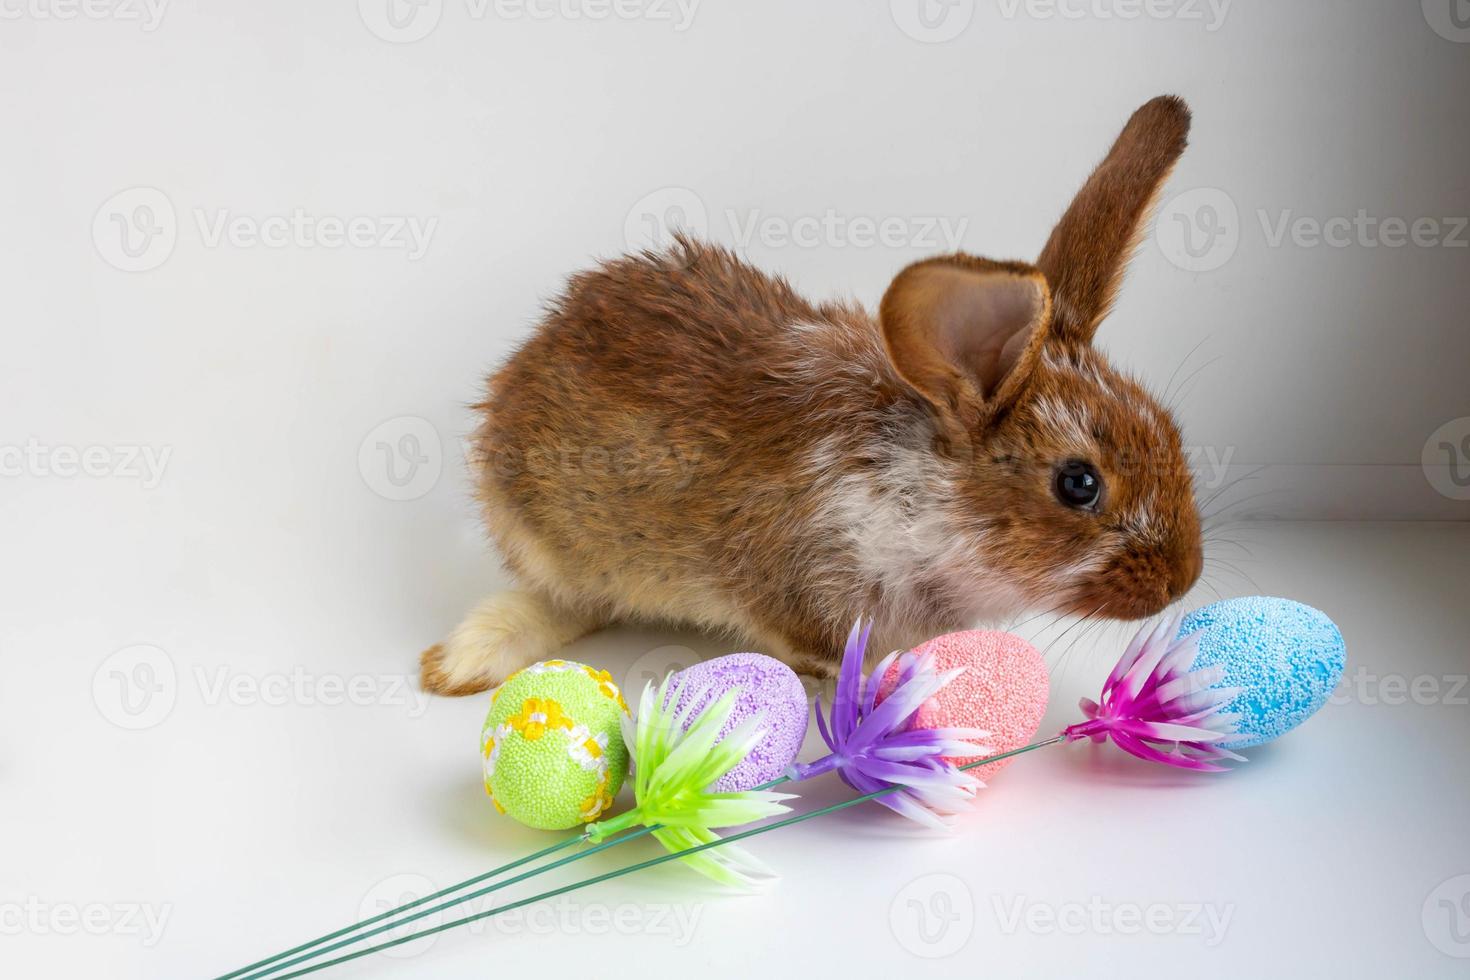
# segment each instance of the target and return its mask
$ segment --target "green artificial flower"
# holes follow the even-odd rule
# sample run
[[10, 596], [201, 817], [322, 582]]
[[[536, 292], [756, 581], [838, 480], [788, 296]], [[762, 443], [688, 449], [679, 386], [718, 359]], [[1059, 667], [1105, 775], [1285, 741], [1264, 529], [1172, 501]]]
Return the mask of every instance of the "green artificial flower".
[[[759, 790], [714, 793], [711, 786], [746, 757], [765, 735], [759, 716], [747, 719], [721, 738], [740, 690], [732, 689], [696, 715], [691, 708], [702, 700], [697, 695], [680, 699], [669, 676], [656, 689], [648, 683], [640, 699], [636, 724], [624, 717], [624, 735], [633, 760], [635, 807], [623, 815], [588, 826], [586, 836], [597, 842], [636, 825], [645, 825], [669, 851], [679, 851], [720, 840], [709, 828], [749, 824], [790, 810], [782, 801], [795, 796]], [[702, 873], [726, 885], [747, 886], [775, 875], [766, 866], [732, 845], [686, 855], [680, 859]]]

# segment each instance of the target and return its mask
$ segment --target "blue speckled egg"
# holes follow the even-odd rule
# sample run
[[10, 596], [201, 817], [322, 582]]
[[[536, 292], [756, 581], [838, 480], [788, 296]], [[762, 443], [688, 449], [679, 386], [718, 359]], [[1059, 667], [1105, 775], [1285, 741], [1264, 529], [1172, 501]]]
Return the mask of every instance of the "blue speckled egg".
[[1293, 600], [1273, 597], [1255, 596], [1223, 600], [1189, 613], [1181, 622], [1180, 637], [1201, 630], [1196, 668], [1221, 664], [1226, 674], [1218, 686], [1244, 688], [1225, 710], [1239, 715], [1239, 737], [1222, 745], [1235, 749], [1258, 745], [1277, 738], [1299, 725], [1324, 705], [1341, 678], [1345, 665], [1345, 647], [1339, 628], [1321, 611]]

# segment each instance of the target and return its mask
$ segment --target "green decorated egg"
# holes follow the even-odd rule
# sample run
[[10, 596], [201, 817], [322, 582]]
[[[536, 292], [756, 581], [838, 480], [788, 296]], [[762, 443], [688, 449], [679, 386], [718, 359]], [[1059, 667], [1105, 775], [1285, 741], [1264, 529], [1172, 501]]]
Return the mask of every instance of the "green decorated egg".
[[537, 663], [513, 674], [492, 693], [491, 707], [481, 734], [484, 783], [492, 801], [500, 811], [529, 826], [542, 829], [567, 829], [596, 819], [608, 810], [627, 772], [628, 758], [621, 732], [621, 719], [628, 714], [627, 704], [609, 674], [572, 661], [552, 660]]

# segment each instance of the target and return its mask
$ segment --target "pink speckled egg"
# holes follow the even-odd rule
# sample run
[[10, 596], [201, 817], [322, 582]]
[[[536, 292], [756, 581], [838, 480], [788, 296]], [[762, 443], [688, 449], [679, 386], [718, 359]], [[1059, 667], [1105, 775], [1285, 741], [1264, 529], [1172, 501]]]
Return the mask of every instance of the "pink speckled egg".
[[[1032, 742], [1045, 713], [1049, 694], [1049, 673], [1043, 657], [1029, 642], [1006, 632], [978, 630], [945, 634], [914, 648], [917, 653], [933, 652], [939, 672], [964, 667], [964, 673], [954, 679], [917, 711], [912, 725], [923, 728], [974, 727], [991, 732], [986, 742], [998, 754]], [[970, 770], [984, 781], [989, 779], [1014, 760], [1008, 759]], [[897, 682], [898, 668], [896, 661], [884, 675], [878, 699], [880, 703]], [[973, 761], [973, 757], [948, 760], [958, 765]]]

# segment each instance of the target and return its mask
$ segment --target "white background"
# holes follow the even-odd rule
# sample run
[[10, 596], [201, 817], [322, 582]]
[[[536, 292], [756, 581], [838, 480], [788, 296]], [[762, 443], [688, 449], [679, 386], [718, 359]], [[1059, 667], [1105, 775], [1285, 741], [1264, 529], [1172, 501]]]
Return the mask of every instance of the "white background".
[[[913, 3], [730, 1], [629, 5], [600, 19], [581, 6], [428, 0], [391, 26], [385, 0], [299, 4], [0, 0], [0, 330], [0, 543], [0, 962], [9, 974], [205, 975], [351, 919], [392, 874], [424, 875], [441, 886], [545, 840], [496, 817], [479, 791], [473, 748], [482, 702], [426, 702], [412, 683], [416, 655], [501, 577], [477, 530], [460, 449], [482, 381], [572, 269], [643, 243], [648, 220], [681, 218], [817, 297], [846, 293], [872, 304], [904, 263], [953, 246], [1000, 257], [1030, 257], [1134, 106], [1163, 91], [1185, 95], [1196, 112], [1192, 140], [1102, 340], [1118, 361], [1172, 396], [1222, 517], [1464, 521], [1460, 440], [1470, 438], [1467, 117], [1470, 41], [1463, 3], [1070, 1]], [[1342, 622], [1355, 670], [1439, 683], [1420, 700], [1355, 694], [1229, 781], [1181, 781], [1120, 760], [1024, 759], [998, 783], [982, 821], [951, 842], [900, 843], [892, 823], [855, 817], [757, 842], [787, 878], [772, 896], [727, 900], [675, 868], [589, 893], [589, 901], [702, 903], [702, 923], [686, 948], [652, 931], [615, 939], [568, 933], [448, 938], [409, 966], [374, 958], [361, 976], [584, 970], [592, 953], [610, 974], [680, 970], [725, 976], [848, 958], [851, 971], [1082, 972], [1301, 973], [1357, 955], [1380, 972], [1453, 975], [1470, 944], [1435, 932], [1433, 889], [1470, 870], [1465, 832], [1467, 708], [1448, 693], [1467, 666], [1466, 526], [1276, 523], [1225, 531], [1197, 597], [1270, 590], [1315, 602]], [[1225, 940], [1000, 929], [992, 902], [1221, 905], [1235, 908]], [[905, 933], [910, 881], [954, 873], [975, 904], [969, 931], [951, 958]], [[580, 642], [576, 655], [635, 677], [718, 647], [691, 635], [616, 630]], [[1103, 676], [1123, 637], [1116, 631], [1042, 647], [1055, 667], [1053, 725]], [[1313, 227], [1364, 213], [1376, 223], [1339, 246], [1313, 240]], [[124, 926], [124, 906], [170, 910], [158, 942]], [[65, 934], [66, 911], [106, 907], [102, 935]], [[306, 231], [271, 245], [258, 239], [298, 214]], [[1378, 223], [1420, 224], [1420, 244]], [[947, 884], [916, 885], [930, 910]]]

